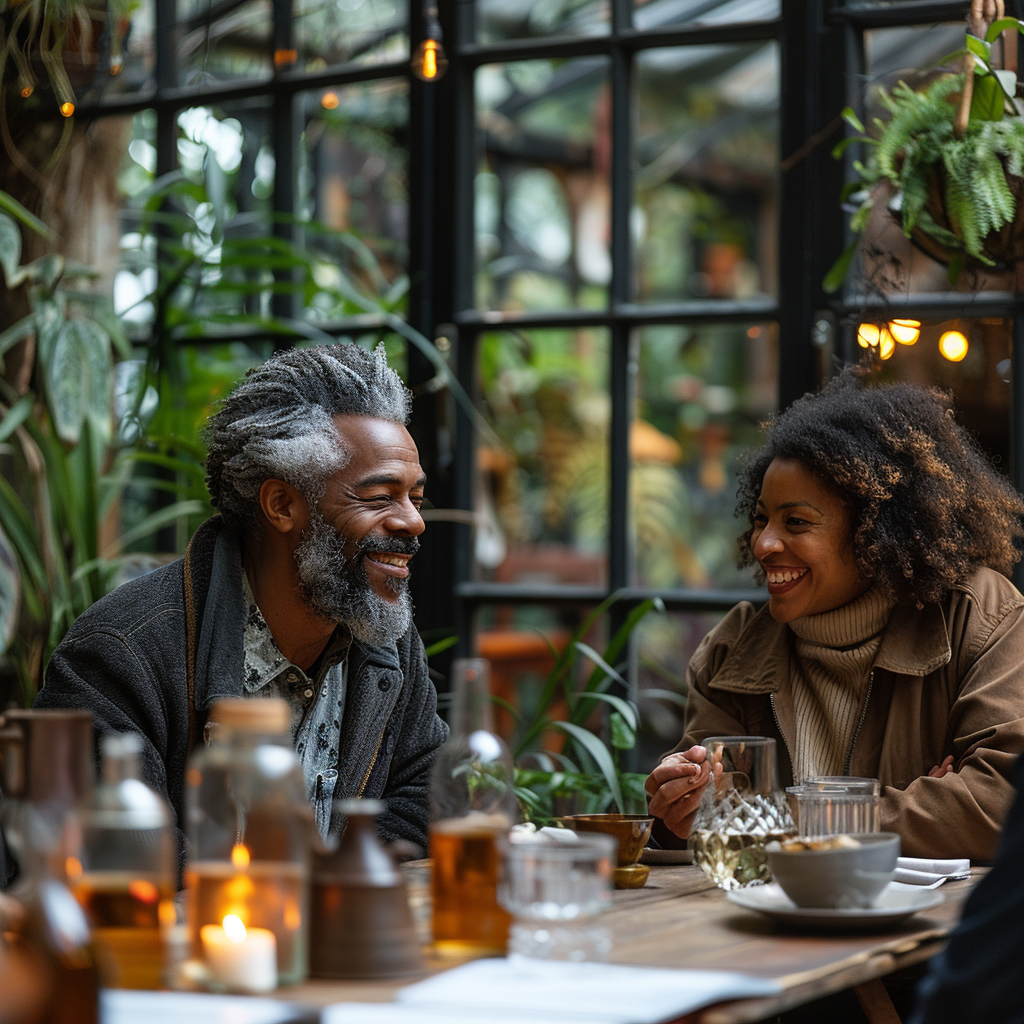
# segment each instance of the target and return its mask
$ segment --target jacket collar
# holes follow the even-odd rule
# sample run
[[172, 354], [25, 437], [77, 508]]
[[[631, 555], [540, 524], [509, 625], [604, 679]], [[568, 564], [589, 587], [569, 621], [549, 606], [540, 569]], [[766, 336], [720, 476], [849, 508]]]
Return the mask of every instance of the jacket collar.
[[[243, 686], [244, 664], [243, 636], [246, 613], [242, 573], [241, 543], [237, 535], [225, 527], [221, 518], [217, 515], [200, 526], [190, 545], [194, 552], [193, 597], [197, 611], [196, 634], [194, 707], [204, 711], [218, 698], [246, 696]], [[352, 639], [349, 649], [349, 679], [355, 679], [366, 665], [397, 671], [401, 667], [395, 641], [381, 647], [369, 646]]]
[[[763, 606], [741, 632], [709, 686], [714, 689], [755, 693], [778, 692], [789, 675], [789, 662], [793, 635], [787, 626], [772, 619], [767, 606]], [[901, 675], [926, 675], [950, 661], [951, 649], [942, 608], [937, 604], [929, 604], [920, 609], [904, 603], [895, 607], [885, 628], [874, 666]]]

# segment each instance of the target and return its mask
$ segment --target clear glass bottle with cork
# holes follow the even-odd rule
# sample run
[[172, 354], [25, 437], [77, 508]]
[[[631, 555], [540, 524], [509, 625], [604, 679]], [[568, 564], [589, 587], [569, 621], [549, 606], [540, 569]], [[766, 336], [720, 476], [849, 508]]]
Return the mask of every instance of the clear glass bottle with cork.
[[217, 700], [210, 712], [211, 743], [194, 751], [187, 774], [186, 811], [189, 858], [185, 874], [188, 925], [192, 958], [205, 963], [209, 987], [246, 992], [268, 992], [278, 984], [295, 984], [307, 976], [308, 889], [310, 841], [314, 828], [301, 767], [292, 746], [289, 706], [282, 699], [257, 698]]
[[457, 659], [453, 664], [453, 699], [449, 738], [437, 754], [432, 768], [430, 845], [434, 951], [440, 955], [458, 957], [504, 954], [507, 943], [511, 916], [497, 901], [497, 889], [501, 867], [501, 840], [508, 832], [515, 818], [512, 760], [506, 745], [493, 730], [489, 684], [489, 665], [484, 659]]
[[143, 741], [137, 733], [113, 733], [102, 736], [100, 781], [90, 798], [77, 809], [81, 828], [81, 858], [69, 858], [67, 872], [69, 885], [88, 917], [104, 984], [111, 988], [156, 989], [167, 984], [167, 932], [175, 923], [176, 843], [171, 813], [162, 797], [140, 780], [139, 762]]

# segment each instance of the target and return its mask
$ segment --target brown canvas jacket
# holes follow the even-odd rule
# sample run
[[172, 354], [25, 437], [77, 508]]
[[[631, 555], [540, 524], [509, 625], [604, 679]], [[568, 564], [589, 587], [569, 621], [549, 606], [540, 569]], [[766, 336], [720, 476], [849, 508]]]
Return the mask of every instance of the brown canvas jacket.
[[[845, 774], [881, 780], [880, 829], [900, 833], [905, 856], [993, 858], [1013, 791], [1011, 779], [1015, 759], [1024, 749], [1024, 598], [1006, 578], [990, 569], [979, 569], [953, 590], [943, 603], [923, 607], [896, 606], [886, 626], [846, 764]], [[793, 633], [767, 613], [745, 602], [735, 606], [699, 646], [688, 668], [689, 696], [685, 735], [675, 750], [683, 750], [711, 735], [762, 735], [777, 738], [782, 786], [792, 784], [791, 745], [795, 727], [788, 683]], [[928, 771], [952, 753], [955, 770], [940, 780], [926, 776]]]

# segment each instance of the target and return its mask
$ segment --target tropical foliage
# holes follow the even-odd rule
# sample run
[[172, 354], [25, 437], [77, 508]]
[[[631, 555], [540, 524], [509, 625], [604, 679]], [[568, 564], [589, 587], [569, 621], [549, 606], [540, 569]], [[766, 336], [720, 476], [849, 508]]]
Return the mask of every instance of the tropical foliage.
[[[859, 179], [848, 186], [843, 198], [852, 198], [857, 205], [850, 222], [855, 233], [862, 231], [881, 192], [875, 187], [887, 183], [894, 194], [888, 208], [899, 219], [908, 238], [918, 230], [951, 253], [950, 278], [955, 281], [968, 258], [990, 266], [996, 262], [985, 248], [986, 238], [1013, 222], [1018, 202], [1006, 176], [1020, 176], [1024, 165], [1024, 117], [1016, 93], [1015, 74], [992, 67], [991, 45], [1003, 31], [1012, 28], [1024, 34], [1024, 22], [1007, 17], [993, 22], [983, 40], [968, 34], [965, 48], [951, 57], [965, 59], [965, 71], [941, 74], [919, 91], [900, 81], [890, 93], [882, 92], [879, 99], [890, 115], [887, 121], [875, 119], [876, 137], [869, 136], [854, 112], [848, 107], [842, 115], [858, 134], [843, 141], [833, 153], [839, 157], [851, 143], [862, 143], [870, 149], [867, 161], [853, 164]], [[825, 279], [826, 287], [834, 290], [842, 283], [854, 255], [856, 243], [847, 249]], [[942, 217], [933, 215], [941, 207]]]
[[[554, 663], [535, 701], [515, 707], [495, 696], [494, 700], [512, 714], [516, 727], [510, 744], [515, 762], [515, 793], [525, 819], [543, 825], [563, 813], [642, 812], [647, 808], [643, 784], [647, 775], [623, 770], [623, 756], [635, 747], [639, 718], [636, 704], [622, 695], [629, 687], [621, 671], [630, 635], [639, 622], [652, 611], [665, 611], [661, 599], [649, 599], [632, 608], [601, 654], [583, 640], [621, 595], [612, 594], [579, 624], [561, 653], [551, 646]], [[681, 703], [685, 699], [675, 691], [647, 690], [644, 695]], [[561, 750], [551, 749], [544, 741], [558, 734], [565, 740]], [[589, 664], [590, 672], [580, 684], [580, 677]]]

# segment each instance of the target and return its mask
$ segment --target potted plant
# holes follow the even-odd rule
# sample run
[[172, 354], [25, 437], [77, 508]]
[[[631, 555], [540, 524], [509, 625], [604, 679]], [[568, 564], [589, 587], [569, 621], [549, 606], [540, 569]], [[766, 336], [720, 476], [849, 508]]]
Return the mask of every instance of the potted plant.
[[[597, 607], [576, 628], [561, 652], [551, 647], [553, 666], [544, 681], [536, 701], [520, 700], [518, 708], [498, 697], [491, 698], [511, 714], [516, 726], [510, 743], [515, 763], [515, 793], [524, 819], [540, 826], [548, 824], [563, 813], [646, 812], [645, 774], [622, 770], [622, 756], [635, 746], [639, 720], [637, 705], [612, 690], [628, 687], [621, 673], [621, 659], [632, 631], [651, 611], [665, 611], [660, 599], [647, 599], [633, 608], [600, 654], [583, 639], [621, 595], [613, 594]], [[644, 696], [685, 705], [685, 696], [675, 691], [647, 689]], [[551, 749], [554, 744], [544, 742], [557, 735], [565, 740], [560, 749]], [[580, 683], [581, 668], [589, 664], [592, 669]]]
[[[842, 115], [858, 134], [844, 140], [833, 153], [838, 157], [853, 142], [869, 147], [868, 160], [854, 164], [859, 179], [847, 186], [843, 197], [856, 203], [850, 226], [859, 234], [865, 227], [872, 209], [881, 201], [901, 224], [906, 235], [928, 254], [949, 265], [950, 280], [955, 282], [964, 267], [1009, 267], [1024, 258], [1024, 162], [1024, 106], [1017, 96], [1016, 72], [997, 68], [1000, 34], [1009, 30], [1024, 34], [1024, 22], [1003, 16], [1003, 0], [972, 0], [965, 47], [950, 57], [961, 62], [961, 70], [940, 72], [916, 90], [901, 81], [890, 93], [882, 92], [879, 100], [891, 115], [886, 122], [876, 118], [877, 137], [870, 136], [850, 107]], [[835, 291], [845, 278], [856, 249], [856, 240], [841, 256], [825, 278], [825, 288]]]

